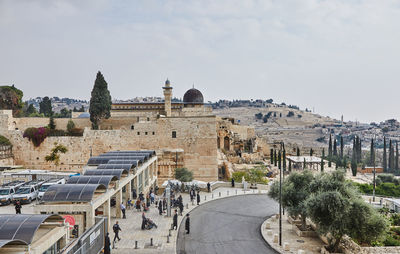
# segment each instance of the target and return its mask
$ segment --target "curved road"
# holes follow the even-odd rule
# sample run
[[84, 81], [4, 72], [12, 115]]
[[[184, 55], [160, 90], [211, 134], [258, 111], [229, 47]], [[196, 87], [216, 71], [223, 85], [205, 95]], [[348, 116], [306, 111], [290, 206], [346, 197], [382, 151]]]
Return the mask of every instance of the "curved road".
[[177, 243], [177, 254], [196, 253], [196, 254], [227, 253], [277, 253], [266, 244], [261, 235], [260, 228], [262, 223], [269, 217], [278, 212], [278, 204], [266, 195], [246, 195], [244, 196], [234, 196], [209, 202], [196, 208], [190, 213], [191, 221], [191, 231], [189, 235], [185, 233], [184, 229], [185, 225], [185, 220], [182, 221], [179, 232]]

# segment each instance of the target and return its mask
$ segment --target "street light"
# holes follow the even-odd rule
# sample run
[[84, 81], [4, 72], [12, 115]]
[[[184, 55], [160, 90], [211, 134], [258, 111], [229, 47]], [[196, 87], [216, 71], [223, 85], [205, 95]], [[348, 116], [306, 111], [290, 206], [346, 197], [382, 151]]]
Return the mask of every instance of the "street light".
[[282, 246], [282, 169], [281, 167], [279, 168], [280, 172], [280, 179], [279, 196], [279, 245]]
[[[376, 180], [376, 161], [375, 157], [376, 159], [375, 150], [375, 143], [374, 143], [372, 148], [373, 156], [373, 164], [374, 168], [373, 173], [373, 202], [375, 202], [375, 194], [376, 182], [375, 178]], [[376, 134], [375, 132], [374, 137], [375, 138], [371, 141], [373, 142], [374, 139], [377, 140], [376, 139]]]

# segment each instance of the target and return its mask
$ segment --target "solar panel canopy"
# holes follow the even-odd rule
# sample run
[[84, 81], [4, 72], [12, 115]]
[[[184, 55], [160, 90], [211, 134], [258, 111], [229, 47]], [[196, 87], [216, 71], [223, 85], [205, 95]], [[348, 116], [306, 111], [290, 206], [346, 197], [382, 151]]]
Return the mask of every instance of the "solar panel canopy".
[[94, 165], [107, 164], [109, 160], [137, 160], [141, 162], [139, 163], [143, 163], [146, 159], [146, 157], [144, 156], [95, 156], [97, 157], [93, 157], [89, 158], [87, 165]]
[[101, 164], [96, 168], [99, 169], [122, 169], [129, 170], [135, 167], [137, 165], [131, 164], [113, 164], [107, 163], [109, 164]]
[[105, 154], [101, 154], [97, 157], [142, 157], [146, 159], [146, 160], [150, 158], [151, 157], [150, 154], [146, 153], [109, 153], [111, 154], [106, 153]]
[[151, 155], [149, 156], [153, 156], [156, 155], [155, 151], [153, 150], [142, 150], [138, 151], [110, 151], [105, 154], [118, 153], [122, 153], [120, 154], [127, 153], [146, 153]]
[[0, 247], [1, 247], [9, 243], [13, 243], [24, 244], [28, 245], [32, 243], [35, 233], [42, 223], [49, 219], [55, 220], [59, 222], [63, 222], [64, 221], [62, 217], [58, 215], [48, 215], [34, 214], [36, 215], [28, 214], [2, 214], [0, 217]]
[[96, 190], [101, 189], [106, 190], [106, 186], [101, 184], [63, 184], [61, 185], [57, 184], [55, 185], [51, 185], [43, 195], [43, 201], [46, 202], [89, 202], [91, 201]]
[[85, 171], [84, 175], [89, 176], [97, 175], [98, 176], [107, 175], [111, 176], [115, 176], [119, 179], [121, 178], [122, 174], [129, 174], [129, 172], [128, 170], [120, 169], [89, 169]]
[[68, 179], [67, 184], [102, 184], [105, 186], [109, 186], [110, 182], [114, 180], [118, 180], [116, 176], [109, 175], [103, 176], [91, 176], [82, 175], [78, 176], [73, 176]]

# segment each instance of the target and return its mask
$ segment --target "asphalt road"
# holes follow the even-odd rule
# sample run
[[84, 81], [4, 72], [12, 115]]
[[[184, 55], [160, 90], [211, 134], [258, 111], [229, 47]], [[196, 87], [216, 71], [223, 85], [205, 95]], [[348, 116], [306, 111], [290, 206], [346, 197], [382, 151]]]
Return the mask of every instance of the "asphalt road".
[[177, 242], [177, 253], [182, 254], [203, 254], [217, 253], [222, 254], [227, 253], [231, 254], [236, 253], [246, 254], [247, 253], [277, 253], [266, 244], [261, 235], [260, 228], [262, 223], [269, 217], [278, 212], [278, 204], [266, 195], [247, 195], [245, 196], [235, 196], [209, 202], [194, 209], [190, 214], [191, 230], [190, 234], [186, 234], [184, 230], [185, 226], [185, 219], [181, 224]]

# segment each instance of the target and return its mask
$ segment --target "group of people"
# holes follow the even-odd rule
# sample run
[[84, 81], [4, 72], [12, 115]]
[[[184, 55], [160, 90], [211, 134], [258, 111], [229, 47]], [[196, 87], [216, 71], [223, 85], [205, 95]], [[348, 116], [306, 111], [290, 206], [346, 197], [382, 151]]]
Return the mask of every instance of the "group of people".
[[191, 188], [189, 193], [190, 195], [191, 202], [193, 202], [193, 201], [196, 197], [197, 205], [201, 204], [200, 203], [200, 193], [199, 195], [200, 191], [198, 190], [196, 195], [196, 190], [193, 188]]

